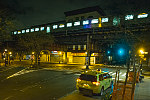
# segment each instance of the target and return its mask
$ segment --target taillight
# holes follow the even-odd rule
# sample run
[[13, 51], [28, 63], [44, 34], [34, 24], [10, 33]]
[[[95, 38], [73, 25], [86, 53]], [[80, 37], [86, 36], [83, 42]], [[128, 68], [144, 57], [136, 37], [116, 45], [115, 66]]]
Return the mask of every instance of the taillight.
[[81, 79], [78, 78], [76, 81], [79, 82], [81, 82]]
[[97, 86], [100, 85], [100, 82], [92, 82], [92, 84]]

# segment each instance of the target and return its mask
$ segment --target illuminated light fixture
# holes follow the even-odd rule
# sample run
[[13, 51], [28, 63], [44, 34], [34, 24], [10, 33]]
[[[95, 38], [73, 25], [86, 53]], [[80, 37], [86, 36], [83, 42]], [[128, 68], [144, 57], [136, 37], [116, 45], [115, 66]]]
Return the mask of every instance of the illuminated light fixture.
[[139, 51], [141, 52], [139, 53], [144, 54], [144, 51], [142, 50]]
[[40, 30], [43, 31], [44, 29], [44, 27], [41, 27]]
[[54, 54], [58, 54], [58, 52], [57, 51], [53, 51], [50, 53]]
[[29, 29], [26, 29], [26, 33], [30, 32], [29, 31]]
[[48, 34], [50, 31], [50, 26], [46, 26], [48, 27], [46, 29]]
[[83, 25], [85, 25], [89, 24], [89, 20], [85, 20], [84, 22], [83, 20]]
[[22, 33], [20, 32], [22, 31], [18, 31], [18, 34]]
[[60, 50], [59, 54], [61, 55], [62, 53]]
[[67, 23], [67, 27], [71, 27], [72, 25], [72, 23]]
[[114, 17], [113, 22], [114, 27], [115, 26], [120, 24], [120, 18], [118, 17]]
[[58, 25], [53, 25], [53, 29], [57, 29], [58, 27]]
[[62, 28], [66, 26], [64, 24], [60, 24], [59, 27], [60, 28]]
[[22, 33], [25, 33], [25, 30], [22, 30]]
[[122, 56], [125, 54], [125, 50], [122, 48], [121, 47], [118, 51], [118, 53], [121, 57]]
[[104, 22], [108, 22], [108, 18], [102, 18], [101, 22], [104, 23]]
[[17, 31], [15, 31], [14, 34], [17, 34]]
[[103, 19], [99, 18], [99, 23], [100, 21], [99, 26], [100, 27], [102, 27], [101, 20]]
[[98, 19], [92, 19], [91, 23], [93, 24], [98, 23]]
[[138, 15], [137, 18], [144, 18], [148, 17], [148, 14], [146, 13], [142, 13]]
[[74, 22], [74, 26], [76, 26], [80, 25], [80, 21], [76, 21], [78, 22]]
[[76, 81], [79, 82], [81, 82], [81, 79], [78, 78]]
[[144, 49], [143, 48], [139, 50], [139, 53], [144, 54]]
[[35, 31], [39, 31], [39, 28], [35, 28]]
[[134, 17], [134, 15], [126, 15], [125, 18], [125, 20], [132, 20]]
[[110, 51], [107, 51], [108, 54], [110, 54]]
[[32, 27], [31, 32], [34, 32], [34, 28], [33, 29]]

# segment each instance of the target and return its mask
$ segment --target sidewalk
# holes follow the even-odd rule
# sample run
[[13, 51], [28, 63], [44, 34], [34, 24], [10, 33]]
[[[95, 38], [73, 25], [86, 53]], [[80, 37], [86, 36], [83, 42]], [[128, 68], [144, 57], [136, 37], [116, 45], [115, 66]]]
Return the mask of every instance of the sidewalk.
[[150, 100], [150, 76], [144, 76], [144, 78], [142, 82], [141, 83], [137, 83], [136, 86], [135, 91], [134, 100]]

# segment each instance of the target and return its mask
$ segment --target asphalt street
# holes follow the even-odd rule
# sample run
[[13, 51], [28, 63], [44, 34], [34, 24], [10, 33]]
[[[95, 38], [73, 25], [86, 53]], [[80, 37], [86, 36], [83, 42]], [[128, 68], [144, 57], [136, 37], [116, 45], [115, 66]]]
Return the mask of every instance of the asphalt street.
[[[76, 86], [75, 88], [76, 82], [76, 78], [79, 77], [80, 73], [73, 70], [63, 70], [63, 65], [61, 69], [59, 65], [59, 67], [58, 69], [56, 68], [52, 70], [51, 67], [49, 70], [48, 68], [44, 69], [36, 70], [38, 69], [30, 69], [30, 70], [25, 67], [14, 67], [10, 68], [7, 70], [0, 73], [1, 77], [0, 78], [1, 82], [0, 80], [0, 100], [54, 100], [63, 98], [75, 91], [76, 91]], [[116, 68], [102, 68], [102, 70], [109, 71], [110, 75], [112, 75], [114, 80]], [[120, 74], [120, 79], [124, 80], [126, 71], [125, 69], [121, 69]], [[98, 98], [96, 97], [98, 96], [94, 97], [92, 98]]]
[[[75, 81], [77, 77], [76, 75], [72, 74], [67, 74], [63, 72], [46, 70], [36, 70], [38, 71], [33, 71], [28, 73], [20, 74], [15, 73], [13, 74], [13, 77], [9, 77], [9, 75], [12, 76], [11, 74], [5, 75], [5, 79], [4, 76], [2, 80], [0, 83], [0, 100], [54, 100], [59, 98], [75, 90]], [[16, 69], [16, 70], [19, 68], [12, 69], [6, 71], [13, 71]], [[17, 74], [18, 75], [14, 75], [15, 74]], [[3, 74], [2, 72], [1, 74]]]

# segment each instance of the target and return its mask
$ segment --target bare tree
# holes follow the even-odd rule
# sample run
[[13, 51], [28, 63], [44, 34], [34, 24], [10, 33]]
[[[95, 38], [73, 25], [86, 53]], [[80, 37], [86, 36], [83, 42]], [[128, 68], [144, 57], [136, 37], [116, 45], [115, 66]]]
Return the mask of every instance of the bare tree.
[[19, 35], [18, 42], [19, 47], [17, 48], [21, 48], [20, 47], [27, 51], [34, 52], [35, 56], [35, 64], [38, 64], [38, 57], [40, 56], [40, 52], [43, 50], [49, 49], [52, 44], [53, 44], [54, 40], [54, 38], [51, 34], [39, 31], [40, 32], [33, 32]]

